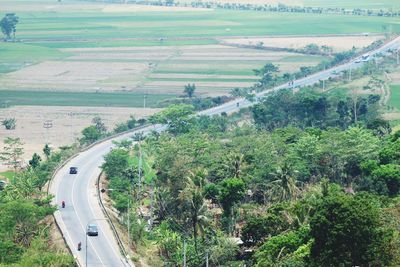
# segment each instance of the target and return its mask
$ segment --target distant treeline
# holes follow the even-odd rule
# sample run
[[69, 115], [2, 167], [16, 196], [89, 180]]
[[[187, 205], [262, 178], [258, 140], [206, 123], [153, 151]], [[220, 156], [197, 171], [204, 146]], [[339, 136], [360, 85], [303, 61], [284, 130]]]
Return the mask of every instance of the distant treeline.
[[[106, 2], [117, 3], [129, 3], [160, 6], [189, 6], [199, 8], [216, 8], [236, 10], [250, 10], [270, 12], [278, 12], [301, 13], [324, 14], [356, 15], [361, 16], [371, 16], [392, 17], [396, 17], [400, 16], [400, 9], [396, 10], [392, 9], [381, 9], [377, 10], [357, 8], [352, 9], [338, 8], [340, 7], [334, 8], [313, 7], [291, 6], [279, 3], [278, 5], [266, 5], [231, 3], [224, 3], [213, 1], [203, 2], [205, 1], [194, 1], [190, 3], [180, 3], [179, 1], [169, 0], [162, 1], [140, 0], [106, 0]], [[100, 0], [90, 0], [95, 2]], [[99, 2], [104, 2], [103, 0]]]

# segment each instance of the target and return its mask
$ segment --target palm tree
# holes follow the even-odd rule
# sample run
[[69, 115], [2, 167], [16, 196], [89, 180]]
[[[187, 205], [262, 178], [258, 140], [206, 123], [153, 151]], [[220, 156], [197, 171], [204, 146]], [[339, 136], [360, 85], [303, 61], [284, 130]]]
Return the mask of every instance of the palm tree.
[[269, 193], [272, 199], [280, 201], [288, 201], [295, 200], [299, 194], [300, 190], [297, 185], [298, 183], [294, 175], [297, 171], [292, 170], [290, 166], [286, 162], [282, 167], [278, 167], [275, 173], [271, 173], [276, 179], [268, 184], [269, 188]]
[[205, 182], [206, 172], [203, 170], [198, 170], [195, 172], [190, 172], [190, 175], [186, 179], [185, 188], [180, 192], [179, 197], [183, 205], [189, 207], [189, 215], [187, 220], [190, 220], [192, 227], [196, 253], [197, 253], [197, 238], [199, 234], [202, 235], [204, 234], [204, 230], [209, 221], [206, 215], [207, 208], [204, 203], [203, 186]]
[[240, 178], [240, 175], [242, 171], [242, 166], [244, 162], [244, 156], [245, 155], [241, 154], [232, 153], [228, 155], [228, 159], [226, 160], [230, 161], [226, 164], [224, 164], [224, 167], [229, 170], [230, 174], [231, 175], [235, 178]]
[[23, 199], [34, 198], [40, 198], [43, 194], [38, 188], [38, 178], [36, 174], [33, 170], [28, 170], [16, 174], [15, 178], [4, 188], [3, 197], [9, 200]]

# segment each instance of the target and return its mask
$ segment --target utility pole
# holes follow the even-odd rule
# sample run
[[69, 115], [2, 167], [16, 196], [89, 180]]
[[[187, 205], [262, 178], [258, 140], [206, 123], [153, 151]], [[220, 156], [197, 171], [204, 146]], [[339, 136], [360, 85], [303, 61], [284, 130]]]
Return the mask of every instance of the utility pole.
[[128, 202], [128, 206], [127, 208], [128, 212], [127, 217], [128, 223], [127, 227], [128, 225], [128, 251], [130, 250], [131, 244], [130, 226], [130, 206], [131, 198], [130, 200], [131, 196], [131, 180], [129, 186]]
[[139, 201], [141, 189], [141, 183], [142, 169], [141, 171], [142, 165], [142, 160], [141, 143], [141, 135], [138, 143], [139, 147], [139, 154], [138, 171], [138, 192], [137, 197]]
[[143, 108], [146, 108], [146, 100], [147, 96], [146, 92], [143, 96]]
[[399, 65], [400, 63], [399, 53], [399, 49], [396, 50], [397, 60], [397, 65]]
[[73, 128], [72, 130], [73, 125], [73, 121], [72, 119], [73, 113], [71, 112], [69, 113], [70, 117], [70, 128], [71, 142], [74, 142], [73, 133]]
[[187, 267], [186, 262], [186, 241], [184, 238], [184, 242], [183, 255], [183, 267]]
[[348, 80], [350, 83], [352, 74], [352, 70], [351, 66], [349, 70], [349, 75]]
[[150, 213], [150, 217], [149, 228], [151, 231], [153, 220], [153, 215], [154, 199], [154, 182], [152, 182], [151, 185], [151, 196]]

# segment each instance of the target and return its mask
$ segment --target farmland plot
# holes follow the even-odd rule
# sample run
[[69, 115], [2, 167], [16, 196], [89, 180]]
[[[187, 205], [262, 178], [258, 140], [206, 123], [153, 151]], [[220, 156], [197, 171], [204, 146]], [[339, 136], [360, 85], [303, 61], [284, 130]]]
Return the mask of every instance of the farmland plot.
[[255, 46], [259, 45], [267, 47], [285, 48], [294, 49], [301, 49], [310, 44], [315, 44], [319, 46], [327, 46], [332, 48], [335, 53], [344, 51], [352, 49], [353, 47], [357, 48], [361, 48], [366, 47], [375, 41], [385, 38], [383, 35], [361, 35], [353, 36], [349, 35], [345, 36], [293, 36], [279, 37], [275, 36], [263, 37], [231, 38], [225, 38], [221, 41], [231, 44], [246, 45]]
[[[113, 108], [81, 107], [73, 107], [69, 106], [63, 107], [58, 106], [54, 107], [36, 106], [17, 106], [6, 109], [0, 109], [0, 121], [5, 118], [14, 117], [17, 122], [16, 130], [5, 130], [4, 127], [0, 127], [0, 136], [3, 138], [9, 136], [14, 138], [19, 136], [25, 144], [24, 147], [25, 151], [24, 160], [27, 162], [31, 157], [34, 152], [40, 153], [47, 142], [55, 148], [73, 143], [76, 139], [81, 137], [80, 133], [82, 129], [90, 125], [93, 117], [98, 116], [102, 118], [108, 129], [113, 129], [116, 124], [128, 120], [131, 114], [137, 118], [146, 117], [158, 111], [158, 109], [128, 108]], [[43, 127], [45, 122], [50, 122], [52, 127], [47, 129]], [[4, 147], [1, 144], [0, 150]], [[2, 169], [0, 164], [0, 171]]]
[[300, 54], [281, 52], [275, 52], [251, 49], [246, 49], [220, 45], [194, 45], [196, 46], [136, 47], [104, 48], [75, 48], [63, 49], [59, 51], [71, 55], [61, 61], [47, 61], [26, 67], [20, 70], [3, 75], [0, 80], [4, 88], [11, 89], [27, 90], [90, 91], [123, 91], [140, 93], [157, 94], [161, 93], [175, 95], [180, 94], [187, 83], [195, 83], [199, 94], [206, 95], [227, 94], [233, 87], [247, 87], [252, 85], [257, 79], [252, 70], [260, 67], [269, 62], [279, 65], [282, 72], [295, 72], [302, 66], [311, 66], [317, 64], [325, 58], [317, 56], [305, 56]]

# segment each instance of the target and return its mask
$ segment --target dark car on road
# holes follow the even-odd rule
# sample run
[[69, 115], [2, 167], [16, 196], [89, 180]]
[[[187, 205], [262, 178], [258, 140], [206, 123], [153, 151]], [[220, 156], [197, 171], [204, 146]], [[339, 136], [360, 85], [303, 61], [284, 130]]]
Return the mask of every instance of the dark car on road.
[[89, 224], [87, 228], [87, 235], [90, 236], [98, 236], [98, 229], [97, 225], [93, 224]]
[[77, 174], [78, 170], [78, 168], [76, 167], [70, 167], [70, 169], [69, 173], [72, 174]]

